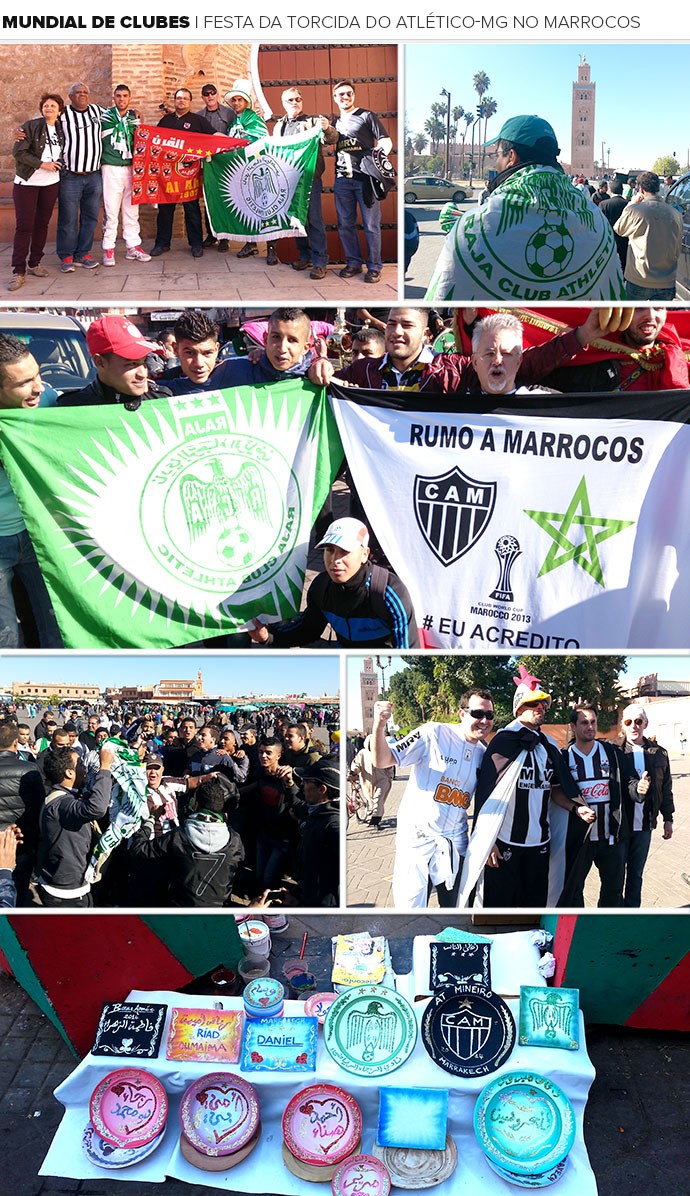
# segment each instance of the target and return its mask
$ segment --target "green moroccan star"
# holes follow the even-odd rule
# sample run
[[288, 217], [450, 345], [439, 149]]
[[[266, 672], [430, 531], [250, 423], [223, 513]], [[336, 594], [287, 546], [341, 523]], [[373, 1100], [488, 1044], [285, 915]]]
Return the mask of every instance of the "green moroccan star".
[[[538, 574], [539, 578], [571, 560], [580, 565], [603, 589], [605, 584], [597, 547], [599, 543], [617, 534], [631, 525], [634, 521], [610, 519], [603, 516], [592, 516], [584, 475], [575, 491], [566, 511], [561, 513], [525, 509], [525, 513], [537, 523], [554, 541]], [[569, 537], [571, 528], [583, 528], [584, 540], [574, 544]]]

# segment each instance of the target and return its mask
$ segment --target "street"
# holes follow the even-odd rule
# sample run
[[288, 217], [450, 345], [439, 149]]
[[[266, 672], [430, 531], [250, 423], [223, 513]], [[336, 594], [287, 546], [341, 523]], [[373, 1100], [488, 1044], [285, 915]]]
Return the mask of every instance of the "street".
[[[439, 215], [443, 205], [437, 202], [432, 204], [416, 203], [409, 206], [418, 223], [420, 238], [419, 247], [411, 262], [405, 277], [405, 296], [409, 299], [423, 299], [430, 281], [446, 235], [441, 229], [439, 222]], [[464, 213], [476, 205], [476, 195], [474, 200], [457, 205], [459, 211]]]

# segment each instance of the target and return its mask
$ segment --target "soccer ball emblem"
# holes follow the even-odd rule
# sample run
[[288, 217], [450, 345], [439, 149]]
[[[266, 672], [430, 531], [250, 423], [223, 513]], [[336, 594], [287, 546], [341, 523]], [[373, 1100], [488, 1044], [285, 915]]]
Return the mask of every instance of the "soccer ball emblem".
[[546, 222], [532, 235], [527, 243], [525, 254], [526, 263], [529, 269], [536, 277], [546, 279], [555, 278], [563, 272], [570, 262], [574, 251], [574, 242], [561, 217], [557, 217], [553, 223]]
[[246, 532], [240, 529], [230, 529], [223, 532], [219, 538], [216, 547], [218, 557], [225, 566], [235, 568], [248, 566], [252, 561], [254, 554], [254, 548], [252, 540]]
[[516, 537], [509, 535], [502, 535], [497, 541], [495, 551], [500, 558], [504, 558], [509, 556], [514, 553], [518, 554], [520, 551], [520, 545]]

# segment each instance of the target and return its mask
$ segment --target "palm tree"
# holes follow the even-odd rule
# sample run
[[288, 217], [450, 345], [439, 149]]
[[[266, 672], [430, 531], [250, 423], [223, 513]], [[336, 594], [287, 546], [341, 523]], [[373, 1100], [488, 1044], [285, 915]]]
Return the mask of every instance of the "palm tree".
[[[473, 77], [473, 87], [477, 94], [481, 103], [483, 96], [487, 92], [490, 85], [490, 79], [485, 71], [478, 71]], [[479, 147], [479, 172], [481, 175], [482, 167], [482, 156], [481, 147]]]
[[430, 137], [432, 151], [433, 155], [437, 153], [440, 140], [444, 137], [445, 131], [445, 127], [443, 123], [436, 115], [426, 120], [424, 127], [424, 131]]
[[490, 79], [484, 71], [478, 71], [473, 78], [473, 87], [479, 96], [480, 102], [490, 85]]
[[497, 112], [497, 102], [491, 97], [482, 98], [481, 107], [481, 112], [484, 119], [484, 135], [482, 151], [485, 152], [487, 137], [487, 128], [488, 120]]
[[416, 154], [421, 154], [427, 145], [428, 139], [424, 133], [420, 133], [415, 136], [413, 144]]

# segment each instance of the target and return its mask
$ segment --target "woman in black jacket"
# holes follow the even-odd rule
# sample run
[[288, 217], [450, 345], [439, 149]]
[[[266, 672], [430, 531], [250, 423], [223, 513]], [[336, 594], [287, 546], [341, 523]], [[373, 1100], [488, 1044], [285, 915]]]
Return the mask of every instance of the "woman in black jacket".
[[16, 141], [12, 151], [17, 164], [13, 192], [16, 222], [12, 261], [13, 277], [7, 289], [15, 291], [25, 284], [27, 272], [38, 277], [47, 277], [49, 272], [41, 265], [49, 224], [58, 194], [64, 142], [64, 134], [60, 118], [64, 108], [64, 102], [60, 94], [48, 93], [42, 96], [39, 105], [42, 116], [26, 122], [21, 126], [25, 138]]

